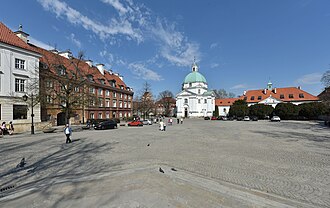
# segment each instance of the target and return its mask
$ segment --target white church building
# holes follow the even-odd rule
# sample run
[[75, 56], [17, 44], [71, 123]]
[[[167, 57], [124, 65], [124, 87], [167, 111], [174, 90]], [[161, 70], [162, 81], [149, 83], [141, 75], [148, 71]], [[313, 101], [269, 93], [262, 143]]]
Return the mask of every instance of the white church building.
[[176, 95], [176, 99], [177, 117], [186, 117], [184, 118], [212, 116], [213, 112], [215, 109], [215, 95], [213, 91], [209, 91], [208, 88], [207, 82], [205, 78], [202, 74], [198, 72], [198, 65], [194, 62], [192, 66], [192, 71], [186, 76], [182, 85], [182, 91]]

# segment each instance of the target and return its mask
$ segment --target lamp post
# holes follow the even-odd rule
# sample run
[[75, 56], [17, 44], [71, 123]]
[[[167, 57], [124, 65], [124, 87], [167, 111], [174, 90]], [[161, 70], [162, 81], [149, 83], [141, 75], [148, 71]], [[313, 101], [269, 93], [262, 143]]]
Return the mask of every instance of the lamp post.
[[[34, 120], [33, 105], [33, 97], [34, 97], [32, 93], [31, 95], [31, 134], [32, 134], [36, 133], [34, 131]], [[26, 101], [28, 100], [28, 96], [26, 94], [23, 96], [23, 100]]]

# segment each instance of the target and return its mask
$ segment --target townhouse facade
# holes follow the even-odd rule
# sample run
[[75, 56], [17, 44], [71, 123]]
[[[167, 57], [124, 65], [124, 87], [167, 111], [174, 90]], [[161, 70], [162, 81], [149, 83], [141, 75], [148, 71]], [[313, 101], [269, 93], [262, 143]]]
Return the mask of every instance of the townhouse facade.
[[[31, 123], [32, 105], [33, 109], [34, 122], [50, 121], [55, 125], [62, 125], [66, 123], [66, 114], [70, 114], [70, 122], [75, 124], [84, 123], [89, 119], [106, 119], [117, 118], [119, 119], [132, 116], [133, 89], [126, 85], [121, 75], [105, 68], [103, 64], [95, 64], [90, 60], [84, 60], [80, 57], [75, 58], [70, 51], [47, 50], [36, 46], [28, 42], [28, 34], [24, 32], [21, 25], [17, 32], [13, 32], [0, 21], [0, 120], [8, 122], [14, 120], [14, 123]], [[70, 112], [64, 112], [64, 109], [70, 109]], [[27, 101], [22, 100], [24, 96], [27, 97]], [[34, 99], [34, 103], [30, 102]]]
[[[38, 70], [40, 54], [32, 47], [28, 44], [27, 40], [28, 34], [23, 32], [21, 24], [18, 31], [14, 32], [11, 30], [0, 21], [0, 118], [1, 122], [9, 123], [9, 121], [13, 121], [14, 124], [30, 124], [33, 117], [35, 122], [40, 122], [40, 105], [35, 103], [31, 103], [31, 99], [39, 92], [38, 84], [39, 78]], [[26, 96], [27, 100], [25, 102], [22, 98]], [[33, 116], [32, 114], [32, 108], [33, 110]]]

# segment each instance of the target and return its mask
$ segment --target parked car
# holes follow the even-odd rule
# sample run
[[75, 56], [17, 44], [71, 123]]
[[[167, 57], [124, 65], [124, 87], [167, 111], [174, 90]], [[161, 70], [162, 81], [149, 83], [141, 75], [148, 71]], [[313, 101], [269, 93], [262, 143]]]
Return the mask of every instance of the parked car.
[[213, 116], [212, 115], [211, 120], [217, 120], [217, 117]]
[[143, 123], [140, 121], [131, 121], [133, 122], [129, 122], [128, 125], [129, 126], [143, 126]]
[[271, 119], [271, 121], [276, 122], [280, 122], [281, 120], [279, 116], [273, 116]]
[[253, 121], [258, 121], [258, 117], [256, 116], [254, 116], [250, 119]]
[[112, 120], [107, 120], [109, 121], [105, 121], [101, 122], [94, 126], [94, 129], [97, 130], [112, 129], [117, 128], [117, 124], [116, 122]]
[[146, 119], [142, 121], [143, 125], [152, 125], [153, 123], [151, 120], [147, 119]]
[[250, 120], [249, 116], [244, 116], [243, 120], [246, 121], [250, 121]]
[[205, 118], [204, 116], [204, 120], [210, 120], [210, 117], [206, 116]]
[[236, 120], [238, 121], [242, 121], [244, 119], [241, 117], [237, 117]]

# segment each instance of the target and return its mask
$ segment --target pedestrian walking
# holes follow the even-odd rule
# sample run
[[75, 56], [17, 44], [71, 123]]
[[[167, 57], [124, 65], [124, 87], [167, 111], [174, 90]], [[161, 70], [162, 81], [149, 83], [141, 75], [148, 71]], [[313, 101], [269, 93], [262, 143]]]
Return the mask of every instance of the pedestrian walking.
[[161, 119], [159, 123], [159, 130], [162, 131], [164, 130], [164, 123]]
[[181, 120], [181, 124], [183, 124], [183, 118], [181, 116], [180, 122]]
[[177, 118], [177, 124], [179, 124], [180, 120], [181, 119]]
[[72, 142], [70, 138], [72, 134], [72, 130], [70, 126], [68, 125], [70, 124], [66, 124], [66, 126], [64, 130], [64, 134], [66, 135], [66, 143], [71, 143]]
[[12, 121], [10, 121], [9, 126], [9, 131], [8, 129], [9, 135], [13, 135], [14, 131], [14, 127]]
[[163, 128], [165, 132], [166, 130], [166, 121], [163, 122]]

